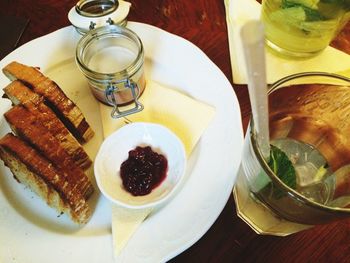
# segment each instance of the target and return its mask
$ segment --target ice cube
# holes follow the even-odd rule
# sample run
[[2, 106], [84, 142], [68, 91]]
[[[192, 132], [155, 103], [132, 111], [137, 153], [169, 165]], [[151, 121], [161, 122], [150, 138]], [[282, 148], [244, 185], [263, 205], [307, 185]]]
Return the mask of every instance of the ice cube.
[[320, 180], [319, 179], [315, 181], [315, 176], [318, 170], [313, 163], [309, 162], [307, 162], [301, 165], [296, 165], [294, 166], [296, 173], [297, 180], [297, 184], [302, 187], [315, 183], [316, 183]]

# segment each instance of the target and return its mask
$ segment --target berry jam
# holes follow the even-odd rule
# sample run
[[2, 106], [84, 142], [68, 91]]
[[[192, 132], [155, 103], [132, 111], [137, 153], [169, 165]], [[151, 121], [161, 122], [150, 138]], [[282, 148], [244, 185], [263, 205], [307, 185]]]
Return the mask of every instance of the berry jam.
[[121, 165], [120, 172], [124, 188], [134, 196], [138, 196], [147, 195], [165, 179], [167, 171], [168, 165], [167, 159], [162, 155], [155, 152], [149, 146], [143, 147], [138, 146], [134, 149], [129, 151], [128, 159], [124, 161]]

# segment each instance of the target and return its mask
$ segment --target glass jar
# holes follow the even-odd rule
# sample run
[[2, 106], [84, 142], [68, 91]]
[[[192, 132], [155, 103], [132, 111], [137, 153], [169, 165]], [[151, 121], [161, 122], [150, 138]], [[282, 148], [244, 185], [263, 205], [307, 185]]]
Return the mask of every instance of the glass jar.
[[[137, 100], [145, 88], [144, 65], [144, 50], [143, 45], [139, 37], [134, 32], [127, 28], [116, 25], [109, 25], [92, 30], [86, 33], [80, 40], [77, 45], [76, 54], [76, 61], [80, 69], [87, 79], [93, 95], [100, 101], [113, 107], [111, 115], [114, 118], [122, 117], [143, 110], [143, 105]], [[134, 102], [134, 107], [123, 111], [119, 110], [119, 106], [123, 106]]]

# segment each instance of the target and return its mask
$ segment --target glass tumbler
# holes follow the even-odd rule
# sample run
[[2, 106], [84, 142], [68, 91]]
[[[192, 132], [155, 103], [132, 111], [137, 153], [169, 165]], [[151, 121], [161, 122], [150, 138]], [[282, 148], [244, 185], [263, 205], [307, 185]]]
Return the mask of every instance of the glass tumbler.
[[[274, 83], [269, 89], [269, 116], [270, 144], [284, 152], [295, 169], [295, 176], [291, 176], [285, 168], [282, 177], [275, 174], [275, 165], [281, 165], [275, 157], [270, 156], [269, 163], [264, 159], [258, 145], [253, 120], [251, 119], [246, 135], [241, 167], [241, 172], [238, 179], [241, 194], [235, 193], [236, 202], [238, 211], [242, 218], [259, 233], [265, 233], [270, 232], [264, 227], [268, 220], [272, 220], [269, 229], [274, 228], [273, 224], [279, 224], [281, 221], [257, 215], [266, 211], [275, 218], [289, 222], [299, 224], [299, 227], [287, 231], [295, 232], [304, 228], [303, 225], [325, 224], [336, 220], [350, 216], [350, 185], [350, 139], [348, 135], [350, 130], [350, 79], [338, 75], [319, 72], [310, 72], [288, 76]], [[247, 211], [249, 202], [255, 203], [256, 207], [260, 207], [263, 211]], [[290, 176], [288, 180], [294, 180], [294, 184], [288, 184], [284, 178]], [[243, 202], [242, 190], [246, 196]]]
[[350, 16], [350, 2], [346, 0], [263, 0], [262, 5], [261, 18], [265, 28], [266, 41], [269, 46], [281, 54], [293, 57], [309, 57], [317, 54], [327, 47], [349, 20]]

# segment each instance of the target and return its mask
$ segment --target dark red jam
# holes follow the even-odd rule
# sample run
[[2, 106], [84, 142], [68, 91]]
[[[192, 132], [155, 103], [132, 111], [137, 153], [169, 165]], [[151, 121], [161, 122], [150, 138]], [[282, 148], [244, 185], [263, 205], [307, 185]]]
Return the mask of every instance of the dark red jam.
[[134, 196], [138, 196], [147, 195], [165, 179], [168, 167], [168, 163], [166, 158], [164, 156], [153, 151], [151, 147], [148, 146], [144, 147], [137, 146], [135, 149], [129, 151], [128, 159], [124, 161], [121, 165], [120, 172], [124, 188]]

